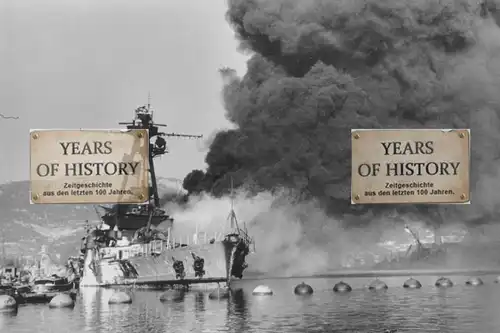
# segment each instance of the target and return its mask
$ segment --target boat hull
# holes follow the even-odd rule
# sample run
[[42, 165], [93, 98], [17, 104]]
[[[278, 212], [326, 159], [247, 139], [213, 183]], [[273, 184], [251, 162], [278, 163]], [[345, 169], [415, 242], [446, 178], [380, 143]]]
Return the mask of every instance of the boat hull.
[[77, 301], [76, 300], [77, 293], [74, 291], [69, 291], [65, 292], [55, 292], [33, 293], [35, 292], [21, 294], [18, 301], [18, 304], [44, 304], [48, 303], [56, 296], [62, 294], [67, 294], [71, 297], [73, 301]]
[[16, 291], [16, 288], [9, 286], [0, 285], [0, 295], [7, 295], [13, 297], [19, 305], [20, 304], [24, 302], [24, 301], [23, 297]]
[[53, 293], [70, 291], [71, 290], [76, 289], [77, 284], [72, 282], [70, 283], [65, 284], [45, 285], [35, 285], [32, 287], [32, 291], [41, 293], [48, 292]]
[[[80, 287], [125, 285], [144, 286], [160, 288], [179, 286], [190, 286], [195, 284], [224, 283], [228, 284], [233, 276], [241, 278], [245, 264], [244, 259], [249, 250], [242, 242], [225, 240], [206, 244], [185, 246], [172, 249], [163, 249], [159, 251], [145, 252], [141, 255], [128, 256], [122, 252], [132, 248], [106, 248], [99, 251], [91, 249], [87, 251], [85, 258], [83, 272], [80, 282]], [[107, 258], [101, 255], [108, 252], [112, 252]], [[113, 256], [118, 251], [123, 253]]]

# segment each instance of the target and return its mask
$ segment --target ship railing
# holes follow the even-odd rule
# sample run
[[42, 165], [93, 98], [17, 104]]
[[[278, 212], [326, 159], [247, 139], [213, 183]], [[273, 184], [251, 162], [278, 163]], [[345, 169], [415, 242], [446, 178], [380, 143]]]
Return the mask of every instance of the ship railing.
[[[164, 249], [174, 249], [178, 244], [195, 245], [202, 245], [211, 244], [212, 240], [216, 242], [224, 240], [225, 233], [221, 232], [216, 232], [212, 235], [205, 232], [203, 233], [196, 233], [191, 236], [188, 235], [184, 236], [170, 237], [166, 241], [160, 240], [154, 240], [145, 244], [140, 244], [143, 246], [131, 246], [123, 249], [123, 257], [128, 258], [128, 257], [143, 256], [145, 257], [154, 254], [156, 255], [161, 254]], [[241, 229], [240, 235], [247, 244], [252, 244], [252, 238], [245, 232]]]
[[175, 248], [178, 244], [195, 245], [202, 245], [211, 244], [212, 241], [218, 242], [223, 240], [225, 235], [223, 232], [215, 232], [212, 234], [205, 232], [200, 232], [198, 233], [194, 233], [192, 236], [188, 235], [182, 236], [184, 235], [180, 235], [169, 237], [165, 244], [166, 249], [171, 249]]
[[154, 240], [148, 243], [144, 244], [143, 245], [141, 249], [142, 251], [141, 255], [146, 256], [153, 254], [159, 254], [162, 252], [163, 248], [164, 245], [162, 240]]
[[249, 236], [247, 232], [244, 230], [240, 229], [239, 232], [240, 236], [247, 245], [249, 245], [253, 243], [253, 238]]
[[131, 257], [132, 256], [146, 256], [152, 253], [159, 247], [161, 250], [162, 246], [161, 243], [158, 246], [158, 242], [161, 242], [161, 241], [156, 240], [149, 243], [141, 244], [137, 244], [140, 246], [136, 246], [132, 247], [128, 250]]

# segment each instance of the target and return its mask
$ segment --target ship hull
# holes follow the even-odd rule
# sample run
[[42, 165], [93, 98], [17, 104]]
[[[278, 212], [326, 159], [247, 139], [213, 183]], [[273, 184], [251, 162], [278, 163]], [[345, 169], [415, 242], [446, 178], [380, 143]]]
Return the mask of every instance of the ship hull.
[[132, 247], [124, 248], [105, 248], [100, 250], [88, 249], [85, 257], [82, 277], [80, 281], [80, 287], [129, 285], [145, 287], [161, 288], [216, 283], [224, 283], [229, 284], [233, 275], [240, 278], [246, 265], [244, 259], [248, 251], [242, 242], [225, 240], [201, 245], [192, 245], [156, 251], [151, 244], [136, 244], [136, 248], [141, 246], [148, 248], [142, 255], [136, 255], [128, 257], [124, 251], [136, 251]]

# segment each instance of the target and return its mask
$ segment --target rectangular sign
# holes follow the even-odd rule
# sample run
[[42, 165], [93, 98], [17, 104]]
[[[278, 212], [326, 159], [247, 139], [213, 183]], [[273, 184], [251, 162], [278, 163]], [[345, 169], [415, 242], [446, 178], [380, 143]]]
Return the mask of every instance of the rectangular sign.
[[40, 204], [76, 204], [121, 203], [143, 203], [149, 199], [149, 137], [146, 129], [128, 130], [30, 130], [30, 157], [31, 203]]
[[351, 130], [352, 150], [351, 204], [425, 203], [469, 203], [470, 198], [469, 179], [470, 157], [470, 130], [466, 129], [449, 130], [433, 129], [361, 130], [361, 129]]

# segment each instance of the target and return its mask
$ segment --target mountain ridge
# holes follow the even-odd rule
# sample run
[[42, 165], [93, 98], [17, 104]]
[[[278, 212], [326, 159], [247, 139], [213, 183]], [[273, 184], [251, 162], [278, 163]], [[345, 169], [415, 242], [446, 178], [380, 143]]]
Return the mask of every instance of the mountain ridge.
[[[79, 251], [82, 236], [84, 235], [87, 222], [94, 225], [100, 222], [100, 218], [93, 205], [52, 204], [46, 205], [31, 204], [29, 199], [30, 191], [30, 181], [13, 181], [0, 185], [0, 253], [3, 258], [16, 258], [23, 257], [28, 261], [36, 258], [43, 246], [47, 247], [47, 252], [52, 254], [57, 261], [65, 261], [68, 256], [77, 255]], [[159, 192], [174, 191], [180, 193], [182, 190], [178, 180], [170, 178], [158, 177]]]

